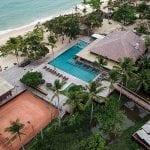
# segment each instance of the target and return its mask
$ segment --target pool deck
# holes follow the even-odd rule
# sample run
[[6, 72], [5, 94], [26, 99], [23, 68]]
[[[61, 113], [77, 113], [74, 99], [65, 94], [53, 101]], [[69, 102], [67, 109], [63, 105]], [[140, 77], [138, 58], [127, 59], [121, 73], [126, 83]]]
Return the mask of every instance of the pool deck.
[[[33, 70], [42, 72], [43, 76], [43, 77], [46, 81], [47, 82], [53, 83], [56, 79], [60, 79], [59, 77], [43, 69], [44, 66], [47, 66], [54, 69], [54, 66], [49, 65], [48, 62], [52, 60], [58, 56], [63, 53], [68, 49], [78, 42], [76, 41], [69, 44], [58, 51], [56, 52], [55, 53], [54, 58], [51, 53], [51, 55], [49, 55], [43, 59], [32, 63], [29, 65], [23, 68], [16, 66], [13, 67], [1, 73], [0, 74], [1, 77], [5, 79], [15, 87], [12, 92], [13, 97], [17, 95], [21, 92], [30, 87], [27, 87], [19, 81], [26, 72], [30, 71], [34, 71]], [[58, 72], [64, 75], [69, 78], [64, 88], [68, 85], [72, 83], [79, 85], [87, 85], [88, 83], [77, 78], [57, 68], [56, 67], [57, 72]], [[47, 96], [45, 96], [33, 89], [31, 89], [32, 92], [40, 97], [41, 97], [52, 104], [57, 107], [58, 105], [57, 99], [54, 99], [52, 102], [51, 99], [53, 92], [49, 90]], [[61, 107], [63, 112], [65, 112], [69, 110], [68, 106], [64, 105], [67, 99], [68, 98], [60, 94], [60, 107]], [[108, 90], [109, 84], [110, 83], [104, 82], [103, 86], [107, 86], [107, 90], [104, 90], [101, 94], [101, 96], [105, 96], [105, 97], [109, 94]], [[88, 41], [88, 39], [87, 38], [83, 38], [79, 40]], [[12, 97], [8, 99], [5, 102], [9, 101]]]

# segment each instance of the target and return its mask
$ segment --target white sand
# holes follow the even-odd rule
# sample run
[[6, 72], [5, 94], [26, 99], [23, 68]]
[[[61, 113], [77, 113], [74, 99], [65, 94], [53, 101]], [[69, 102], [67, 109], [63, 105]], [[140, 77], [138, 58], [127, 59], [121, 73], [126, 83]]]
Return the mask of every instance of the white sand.
[[[13, 55], [9, 55], [5, 57], [1, 57], [0, 60], [0, 64], [2, 71], [6, 71], [4, 70], [14, 66], [14, 63], [17, 63], [16, 57]], [[19, 59], [19, 62], [23, 61], [25, 59], [22, 57], [17, 58]], [[5, 69], [5, 67], [6, 67], [6, 68]]]
[[[108, 34], [113, 31], [116, 31], [121, 29], [121, 25], [119, 23], [112, 20], [111, 20], [108, 22], [108, 19], [103, 19], [103, 21], [102, 25], [103, 23], [102, 27], [95, 29], [95, 33], [102, 34]], [[110, 25], [109, 23], [110, 21], [111, 23]]]
[[6, 41], [11, 37], [15, 37], [20, 35], [24, 35], [28, 32], [33, 30], [35, 25], [30, 25], [32, 26], [27, 26], [23, 28], [21, 28], [15, 29], [9, 32], [2, 34], [0, 34], [0, 45], [5, 44]]
[[[7, 40], [11, 37], [15, 37], [19, 35], [24, 35], [28, 32], [33, 30], [35, 25], [38, 23], [43, 23], [47, 21], [48, 20], [53, 19], [51, 18], [56, 17], [60, 15], [60, 14], [56, 14], [56, 15], [52, 17], [48, 17], [45, 19], [41, 19], [41, 22], [33, 23], [32, 25], [32, 23], [28, 25], [26, 25], [22, 27], [16, 28], [7, 32], [8, 33], [0, 33], [0, 45], [1, 45], [5, 44]], [[61, 15], [74, 13], [76, 12], [74, 8], [72, 9], [71, 9], [63, 13]], [[81, 13], [83, 12], [81, 11], [85, 8], [84, 7], [82, 4], [78, 4], [80, 5], [77, 5], [78, 9], [77, 11]], [[88, 13], [92, 11], [92, 10], [89, 5], [86, 6], [87, 12]]]
[[[18, 28], [15, 29], [3, 34], [0, 34], [0, 45], [1, 45], [5, 44], [7, 40], [11, 37], [15, 37], [19, 35], [24, 35], [28, 32], [33, 30], [35, 25], [37, 24], [33, 24], [31, 25]], [[16, 57], [11, 55], [9, 55], [5, 57], [0, 57], [0, 65], [2, 69], [3, 72], [5, 68], [5, 67], [9, 67], [7, 69], [15, 65], [13, 64], [16, 63]], [[61, 44], [61, 39], [58, 40], [57, 44], [57, 48], [53, 49], [56, 51], [59, 50], [66, 45], [70, 44], [68, 43], [68, 39], [66, 38], [65, 37], [64, 44]], [[82, 13], [82, 11], [84, 8], [85, 7], [81, 4], [77, 6], [78, 8], [78, 12]], [[87, 13], [92, 12], [92, 8], [91, 7], [87, 5], [86, 7], [87, 11]], [[65, 14], [74, 13], [75, 11], [75, 9], [73, 9], [66, 12], [65, 13]], [[106, 6], [108, 0], [102, 0], [105, 2], [102, 4], [102, 8]], [[19, 60], [20, 62], [24, 60], [24, 58], [19, 58]], [[57, 14], [55, 17], [58, 16]], [[50, 52], [51, 54], [51, 49]]]

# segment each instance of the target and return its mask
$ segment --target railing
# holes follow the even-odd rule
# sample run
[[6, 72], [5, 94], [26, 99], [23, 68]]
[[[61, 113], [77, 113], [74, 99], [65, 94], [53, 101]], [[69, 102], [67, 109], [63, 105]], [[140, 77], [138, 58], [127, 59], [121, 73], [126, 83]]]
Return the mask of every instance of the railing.
[[[145, 101], [145, 102], [150, 104], [150, 101], [147, 100], [134, 92], [124, 86], [122, 86], [123, 90], [124, 89], [133, 95], [144, 101]], [[121, 85], [119, 84], [117, 85], [121, 88]]]
[[148, 111], [150, 111], [150, 102], [145, 99], [132, 91], [123, 86], [119, 84], [114, 84], [114, 88], [118, 91], [120, 92], [129, 98], [142, 107]]

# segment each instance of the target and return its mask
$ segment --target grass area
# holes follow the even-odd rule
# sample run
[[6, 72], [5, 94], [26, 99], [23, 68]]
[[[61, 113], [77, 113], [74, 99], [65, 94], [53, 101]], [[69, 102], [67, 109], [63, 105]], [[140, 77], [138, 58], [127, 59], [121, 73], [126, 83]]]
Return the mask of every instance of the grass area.
[[136, 150], [140, 149], [140, 145], [137, 144], [132, 137], [132, 134], [138, 130], [143, 124], [150, 119], [150, 116], [145, 117], [144, 119], [136, 121], [134, 126], [130, 127], [124, 131], [123, 132], [119, 138], [108, 146], [108, 149], [111, 150]]

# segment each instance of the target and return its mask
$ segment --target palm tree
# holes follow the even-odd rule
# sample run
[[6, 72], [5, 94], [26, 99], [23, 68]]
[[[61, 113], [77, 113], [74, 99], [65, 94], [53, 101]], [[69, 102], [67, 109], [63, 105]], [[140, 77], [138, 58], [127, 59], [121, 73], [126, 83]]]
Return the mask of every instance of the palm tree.
[[21, 51], [23, 45], [22, 44], [23, 38], [21, 36], [17, 36], [19, 37], [11, 38], [9, 39], [6, 44], [8, 49], [13, 53], [15, 54], [18, 65], [19, 63], [19, 58], [18, 60], [19, 52], [20, 51]]
[[148, 36], [145, 36], [145, 43], [148, 50], [149, 52], [150, 50], [150, 35], [146, 35]]
[[99, 0], [90, 0], [85, 2], [87, 3], [94, 9], [92, 10], [100, 11], [101, 6], [102, 2]]
[[[94, 64], [100, 71], [102, 75], [103, 73], [103, 67], [107, 65], [108, 62], [107, 61], [104, 57], [100, 56], [98, 56], [96, 62], [95, 60]], [[102, 81], [102, 78], [101, 79]]]
[[104, 57], [100, 56], [98, 56], [97, 59], [98, 60], [94, 62], [94, 65], [100, 69], [100, 70], [103, 69], [104, 66], [107, 65], [108, 62], [107, 61]]
[[23, 54], [27, 55], [27, 57], [33, 60], [37, 60], [45, 56], [49, 51], [50, 50], [46, 47], [46, 43], [44, 42], [43, 41], [44, 37], [43, 33], [43, 29], [39, 27], [36, 27], [32, 32], [28, 32], [25, 36], [25, 53]]
[[114, 69], [112, 69], [109, 74], [108, 82], [109, 81], [110, 82], [109, 93], [110, 93], [113, 88], [113, 84], [118, 81], [119, 77], [118, 75], [119, 75], [117, 71]]
[[70, 105], [72, 109], [72, 112], [79, 110], [83, 110], [84, 108], [84, 106], [82, 102], [83, 94], [81, 91], [72, 91], [68, 93], [67, 96], [68, 98], [66, 103]]
[[125, 58], [119, 62], [118, 66], [114, 66], [114, 68], [118, 73], [119, 77], [117, 78], [119, 79], [121, 84], [121, 89], [120, 91], [119, 102], [121, 98], [123, 84], [125, 84], [127, 87], [128, 82], [131, 76], [132, 77], [135, 73], [133, 72], [137, 70], [137, 67], [135, 67], [135, 64], [131, 58], [125, 57], [127, 58]]
[[[57, 39], [57, 37], [55, 33], [51, 32], [49, 36], [48, 37], [49, 45], [51, 46], [53, 58], [54, 60], [54, 51], [53, 50], [56, 45]], [[55, 66], [54, 65], [54, 67], [55, 67]]]
[[87, 0], [83, 0], [82, 2], [84, 5], [87, 4]]
[[86, 107], [90, 106], [91, 104], [91, 110], [90, 121], [90, 125], [92, 123], [93, 115], [94, 105], [94, 101], [97, 101], [101, 103], [102, 101], [103, 103], [104, 97], [98, 96], [98, 93], [102, 92], [104, 89], [105, 88], [100, 85], [102, 84], [98, 84], [94, 81], [92, 82], [88, 85], [86, 87], [89, 97], [87, 102], [85, 106]]
[[72, 15], [72, 16], [67, 18], [66, 20], [65, 27], [65, 33], [67, 37], [68, 35], [69, 39], [69, 44], [70, 42], [70, 40], [78, 38], [77, 37], [78, 34], [79, 36], [80, 26], [79, 28], [79, 23], [78, 14], [74, 14], [76, 15]]
[[150, 67], [150, 59], [149, 55], [145, 55], [141, 57], [143, 58], [138, 62], [139, 68], [139, 70], [145, 69], [149, 69]]
[[87, 4], [86, 0], [83, 0], [82, 3], [84, 6], [83, 10], [82, 11], [85, 16], [87, 12], [86, 5]]
[[55, 80], [51, 88], [50, 86], [50, 88], [54, 93], [54, 94], [51, 99], [52, 101], [56, 96], [58, 100], [58, 104], [59, 118], [59, 127], [61, 123], [60, 109], [60, 97], [59, 96], [62, 92], [62, 88], [65, 83], [65, 81], [61, 80], [63, 81], [57, 80]]
[[127, 57], [125, 58], [122, 60], [121, 59], [118, 66], [114, 66], [114, 67], [118, 72], [120, 75], [123, 81], [124, 84], [125, 82], [126, 87], [128, 82], [128, 81], [131, 76], [134, 75], [134, 71], [135, 71], [139, 68], [135, 67], [135, 65], [134, 61], [130, 58]]
[[149, 83], [147, 82], [146, 69], [145, 70], [141, 70], [141, 72], [136, 74], [135, 78], [136, 77], [135, 79], [137, 80], [135, 81], [138, 86], [136, 90], [137, 91], [139, 91], [141, 88], [145, 90], [143, 91], [148, 91]]
[[108, 19], [108, 23], [110, 23], [109, 20], [110, 20], [110, 16], [113, 10], [113, 4], [112, 0], [109, 0], [107, 5], [108, 7], [108, 13], [107, 17]]
[[18, 136], [21, 143], [22, 149], [24, 150], [24, 147], [22, 143], [21, 136], [22, 135], [24, 135], [24, 133], [20, 131], [24, 128], [25, 125], [19, 122], [21, 121], [19, 119], [15, 119], [17, 120], [10, 123], [12, 125], [8, 127], [5, 129], [5, 132], [9, 132], [13, 134]]

